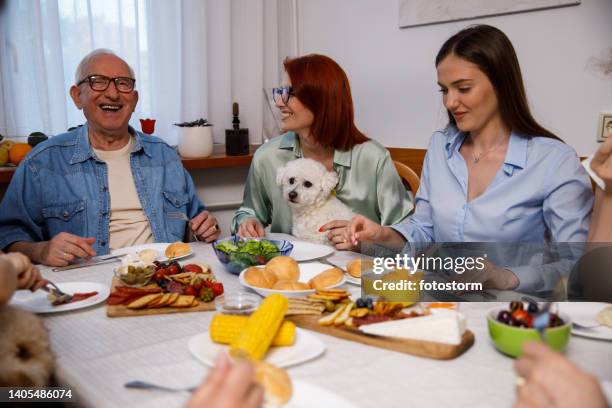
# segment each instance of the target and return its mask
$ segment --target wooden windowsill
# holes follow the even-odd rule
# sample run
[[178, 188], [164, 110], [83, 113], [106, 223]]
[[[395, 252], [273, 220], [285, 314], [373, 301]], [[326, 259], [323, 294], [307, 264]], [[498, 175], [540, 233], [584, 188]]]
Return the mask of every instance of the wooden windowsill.
[[[213, 153], [210, 157], [204, 158], [187, 159], [183, 158], [181, 159], [184, 167], [189, 170], [192, 169], [228, 168], [233, 167], [250, 166], [254, 153], [260, 145], [251, 145], [249, 154], [241, 156], [227, 156], [225, 153], [225, 145], [215, 145], [214, 148]], [[0, 167], [0, 184], [9, 184], [16, 167]]]

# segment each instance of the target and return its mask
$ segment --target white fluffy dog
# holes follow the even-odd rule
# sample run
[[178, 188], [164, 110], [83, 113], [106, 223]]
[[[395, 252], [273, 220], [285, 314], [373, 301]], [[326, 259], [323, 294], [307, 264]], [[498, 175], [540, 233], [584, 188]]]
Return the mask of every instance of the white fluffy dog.
[[327, 232], [319, 232], [320, 227], [333, 220], [350, 220], [354, 215], [352, 211], [335, 196], [332, 192], [338, 182], [338, 175], [333, 171], [329, 171], [320, 163], [311, 159], [303, 158], [288, 162], [284, 167], [277, 170], [277, 183], [282, 189], [283, 198], [287, 201], [293, 212], [292, 220], [293, 222], [292, 235], [303, 240], [331, 245], [327, 237]]

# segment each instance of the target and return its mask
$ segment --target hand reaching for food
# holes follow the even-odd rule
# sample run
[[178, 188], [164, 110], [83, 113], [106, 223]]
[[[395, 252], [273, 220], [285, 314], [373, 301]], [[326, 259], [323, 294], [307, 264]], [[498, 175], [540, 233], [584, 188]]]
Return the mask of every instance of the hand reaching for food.
[[521, 380], [517, 390], [517, 398], [514, 407], [529, 407], [533, 408], [544, 407], [562, 408], [566, 407], [605, 408], [609, 407], [598, 382], [594, 377], [583, 371], [562, 355], [551, 350], [545, 344], [532, 342], [524, 345], [522, 357], [514, 363], [514, 367]]
[[238, 361], [232, 365], [227, 355], [222, 353], [219, 356], [213, 369], [205, 380], [194, 393], [186, 408], [198, 408], [202, 407], [213, 408], [252, 408], [261, 407], [263, 403], [263, 389], [255, 383], [255, 368], [252, 364], [245, 361]]
[[16, 289], [29, 289], [33, 291], [45, 285], [39, 271], [30, 261], [26, 256], [20, 253], [15, 252], [13, 253], [0, 255], [0, 307], [8, 302]]
[[248, 218], [241, 223], [238, 231], [238, 235], [243, 238], [257, 238], [264, 237], [265, 235], [264, 227], [254, 218]]

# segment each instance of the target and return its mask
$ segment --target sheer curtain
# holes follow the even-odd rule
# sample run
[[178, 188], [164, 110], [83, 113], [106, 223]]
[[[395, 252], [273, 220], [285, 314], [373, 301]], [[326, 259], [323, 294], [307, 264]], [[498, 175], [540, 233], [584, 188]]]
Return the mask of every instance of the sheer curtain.
[[295, 54], [294, 2], [284, 0], [11, 0], [0, 22], [0, 133], [10, 136], [24, 136], [35, 130], [55, 135], [85, 121], [82, 113], [75, 108], [67, 93], [74, 80], [74, 72], [81, 58], [95, 48], [109, 48], [125, 59], [135, 71], [140, 99], [131, 124], [140, 129], [138, 119], [150, 117], [157, 119], [155, 134], [174, 144], [178, 141], [174, 123], [205, 117], [214, 124], [215, 141], [224, 142], [224, 128], [231, 128], [231, 106], [233, 102], [240, 102], [242, 126], [250, 129], [251, 143], [259, 143], [262, 137], [262, 129], [270, 127], [269, 116], [261, 90], [280, 83], [282, 76], [282, 59]]

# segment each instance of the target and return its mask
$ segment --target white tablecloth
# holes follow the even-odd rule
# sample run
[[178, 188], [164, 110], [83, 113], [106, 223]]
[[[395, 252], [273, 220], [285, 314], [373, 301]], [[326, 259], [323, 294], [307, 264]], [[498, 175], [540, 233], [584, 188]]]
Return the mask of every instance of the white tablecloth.
[[[50, 332], [52, 347], [57, 356], [58, 379], [78, 392], [81, 405], [99, 407], [181, 407], [187, 400], [188, 394], [124, 389], [123, 383], [136, 379], [174, 386], [189, 386], [198, 384], [207, 372], [207, 368], [192, 357], [187, 348], [189, 338], [206, 330], [212, 313], [208, 312], [117, 318], [106, 317], [104, 304], [87, 309], [45, 316], [44, 321]], [[436, 361], [367, 346], [315, 333], [327, 347], [325, 354], [313, 361], [287, 369], [292, 378], [306, 381], [340, 394], [358, 407], [510, 407], [514, 399], [515, 376], [512, 367], [514, 361], [494, 349], [487, 332], [485, 312], [498, 304], [486, 303], [464, 303], [459, 306], [468, 318], [468, 328], [474, 332], [476, 339], [475, 345], [461, 357], [450, 361]], [[612, 381], [612, 343], [573, 337], [565, 354], [577, 364], [603, 380]], [[110, 285], [114, 263], [55, 273], [43, 267], [43, 275], [56, 282], [85, 281], [102, 282]], [[202, 243], [193, 243], [194, 259], [210, 264], [227, 291], [242, 289], [237, 277], [226, 272], [216, 258], [210, 245]]]

